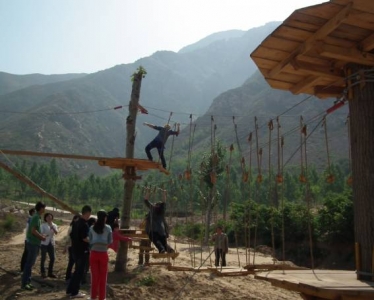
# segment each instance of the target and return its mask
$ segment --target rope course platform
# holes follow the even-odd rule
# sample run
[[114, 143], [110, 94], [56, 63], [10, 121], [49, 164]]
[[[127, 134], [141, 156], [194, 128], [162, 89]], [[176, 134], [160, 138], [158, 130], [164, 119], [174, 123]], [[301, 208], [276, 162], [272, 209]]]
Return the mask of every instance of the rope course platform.
[[29, 151], [0, 149], [0, 152], [11, 155], [28, 156], [48, 157], [59, 158], [63, 158], [85, 160], [98, 161], [99, 166], [105, 166], [117, 169], [121, 169], [125, 172], [124, 177], [126, 179], [140, 179], [140, 176], [136, 176], [135, 172], [136, 170], [143, 171], [151, 169], [155, 169], [167, 175], [170, 174], [168, 170], [164, 169], [160, 163], [155, 162], [144, 159], [139, 159], [119, 158], [121, 157], [114, 158], [102, 157], [79, 155], [70, 154], [52, 153], [48, 153]]
[[301, 293], [303, 299], [310, 300], [330, 299], [349, 300], [365, 300], [374, 299], [374, 282], [361, 281], [357, 280], [357, 274], [353, 271], [329, 270], [290, 270], [286, 272], [278, 270], [277, 271], [256, 273], [255, 279], [265, 280], [271, 283], [272, 285]]
[[279, 263], [277, 264], [257, 264], [244, 266], [243, 268], [247, 270], [252, 272], [253, 274], [257, 272], [264, 271], [284, 270], [309, 270], [311, 269], [302, 267], [296, 266], [294, 266], [286, 264]]
[[233, 267], [229, 267], [225, 266], [227, 267], [211, 267], [207, 269], [218, 276], [245, 276], [253, 273], [243, 268]]

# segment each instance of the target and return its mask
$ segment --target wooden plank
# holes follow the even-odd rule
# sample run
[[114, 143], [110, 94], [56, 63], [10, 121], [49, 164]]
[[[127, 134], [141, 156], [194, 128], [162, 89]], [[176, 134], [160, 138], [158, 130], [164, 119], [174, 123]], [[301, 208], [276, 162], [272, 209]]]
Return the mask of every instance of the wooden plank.
[[370, 51], [374, 49], [374, 33], [373, 33], [367, 37], [362, 41], [361, 41], [359, 45], [359, 49], [360, 49], [366, 52]]
[[304, 53], [308, 51], [313, 47], [315, 42], [322, 39], [328, 35], [334, 30], [346, 19], [350, 12], [352, 4], [350, 3], [340, 11], [320, 28], [320, 29], [306, 39], [304, 43], [297, 48], [286, 58], [282, 61], [273, 69], [269, 73], [267, 77], [273, 78], [276, 74], [280, 73], [285, 66], [290, 63], [291, 60], [299, 54]]
[[169, 262], [148, 262], [150, 263], [145, 263], [145, 265], [150, 266], [171, 266], [171, 263]]
[[289, 52], [283, 51], [282, 50], [265, 47], [261, 47], [261, 51], [259, 51], [256, 53], [254, 53], [254, 56], [260, 58], [279, 62], [280, 61], [289, 55]]
[[341, 60], [347, 62], [355, 63], [370, 66], [374, 66], [374, 54], [367, 52], [357, 50], [359, 49], [351, 48], [349, 49], [323, 44], [320, 43], [318, 47], [319, 54], [322, 56], [331, 58], [335, 60]]
[[[353, 3], [353, 8], [357, 10], [359, 10], [363, 12], [367, 12], [374, 13], [374, 3], [373, 1], [363, 0], [354, 0]], [[345, 5], [350, 2], [352, 2], [352, 0], [330, 0], [330, 2], [336, 4], [341, 5]]]
[[61, 207], [61, 208], [70, 212], [73, 214], [79, 214], [79, 212], [75, 210], [64, 202], [53, 195], [45, 191], [29, 179], [22, 174], [12, 169], [6, 165], [4, 163], [0, 162], [0, 167], [14, 176], [21, 181], [25, 183], [32, 188], [44, 196], [45, 196]]
[[278, 61], [273, 61], [271, 60], [258, 57], [252, 57], [252, 58], [255, 62], [258, 68], [269, 69], [270, 69], [277, 65]]
[[294, 42], [298, 42], [301, 43], [303, 42], [312, 36], [313, 36], [313, 33], [309, 31], [299, 29], [283, 25], [282, 25], [275, 30], [271, 35], [275, 37]]
[[301, 44], [298, 42], [291, 41], [287, 40], [277, 37], [270, 35], [263, 41], [261, 45], [264, 47], [280, 50], [290, 53], [293, 50]]
[[355, 43], [359, 42], [369, 35], [372, 31], [370, 30], [364, 29], [346, 24], [342, 24], [334, 30], [330, 35], [331, 36], [339, 39], [346, 40], [354, 41]]
[[296, 59], [291, 61], [291, 65], [296, 69], [294, 70], [302, 70], [312, 75], [318, 76], [334, 80], [344, 79], [345, 77], [343, 70], [336, 69], [330, 66], [323, 66], [310, 63]]
[[314, 93], [317, 97], [321, 97], [325, 98], [330, 97], [338, 97], [342, 96], [345, 88], [344, 86], [332, 86], [318, 85], [314, 87]]
[[298, 94], [303, 93], [309, 88], [313, 86], [320, 80], [319, 77], [315, 76], [308, 76], [308, 77], [302, 80], [298, 83], [289, 89], [294, 94]]
[[356, 280], [356, 275], [354, 271], [324, 270], [294, 270], [292, 271], [276, 271], [257, 273], [254, 278], [268, 281], [277, 286], [315, 297], [320, 297], [317, 299], [344, 299], [345, 295], [349, 300], [349, 297], [357, 297], [355, 299], [368, 299], [368, 297], [373, 297], [370, 299], [374, 299], [374, 283]]
[[178, 257], [179, 255], [178, 251], [173, 253], [150, 253], [154, 259], [170, 258], [174, 259]]

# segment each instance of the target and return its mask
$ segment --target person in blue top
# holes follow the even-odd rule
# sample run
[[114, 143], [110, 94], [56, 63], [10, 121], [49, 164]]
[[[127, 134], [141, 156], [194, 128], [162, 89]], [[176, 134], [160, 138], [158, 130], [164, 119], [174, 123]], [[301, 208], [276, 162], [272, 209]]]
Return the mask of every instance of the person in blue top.
[[158, 135], [146, 146], [145, 151], [149, 160], [153, 162], [153, 158], [150, 151], [154, 148], [157, 148], [159, 156], [161, 160], [163, 168], [167, 169], [166, 168], [166, 163], [165, 159], [164, 154], [165, 145], [167, 140], [170, 135], [174, 135], [178, 136], [180, 131], [180, 125], [178, 122], [177, 126], [177, 130], [175, 131], [171, 130], [171, 128], [169, 124], [164, 125], [164, 127], [158, 126], [148, 123], [145, 122], [144, 125], [159, 131]]
[[105, 300], [106, 298], [106, 288], [108, 268], [108, 262], [109, 260], [107, 251], [109, 245], [113, 242], [112, 231], [111, 227], [106, 224], [107, 214], [104, 210], [100, 210], [97, 214], [97, 220], [94, 225], [90, 227], [89, 233], [90, 253], [91, 282], [90, 299], [94, 299]]

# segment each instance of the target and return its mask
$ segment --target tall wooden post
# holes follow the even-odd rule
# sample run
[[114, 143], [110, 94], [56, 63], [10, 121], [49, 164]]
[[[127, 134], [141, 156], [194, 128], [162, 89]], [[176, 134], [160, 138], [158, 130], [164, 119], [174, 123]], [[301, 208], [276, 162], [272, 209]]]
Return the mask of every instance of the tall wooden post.
[[[139, 67], [132, 77], [133, 83], [131, 97], [129, 104], [129, 114], [126, 121], [127, 134], [126, 143], [126, 158], [134, 158], [135, 131], [136, 125], [136, 120], [142, 80], [146, 73], [145, 69], [143, 67]], [[130, 226], [130, 217], [132, 196], [135, 183], [135, 167], [126, 167], [125, 173], [134, 177], [133, 179], [125, 178], [124, 189], [124, 195], [121, 220], [121, 229], [128, 229]], [[115, 271], [126, 271], [126, 267], [128, 250], [127, 244], [121, 241], [119, 250], [117, 254], [115, 267]]]
[[[353, 183], [354, 212], [355, 226], [355, 242], [360, 245], [360, 265], [361, 269], [358, 278], [365, 280], [371, 280], [372, 267], [373, 263], [372, 251], [374, 243], [374, 203], [373, 199], [374, 191], [374, 94], [374, 83], [369, 81], [366, 71], [373, 68], [371, 67], [354, 64], [348, 66], [352, 74], [359, 74], [353, 77], [351, 84], [353, 92], [352, 97], [349, 102], [350, 114], [350, 127]], [[374, 71], [370, 71], [372, 76]]]

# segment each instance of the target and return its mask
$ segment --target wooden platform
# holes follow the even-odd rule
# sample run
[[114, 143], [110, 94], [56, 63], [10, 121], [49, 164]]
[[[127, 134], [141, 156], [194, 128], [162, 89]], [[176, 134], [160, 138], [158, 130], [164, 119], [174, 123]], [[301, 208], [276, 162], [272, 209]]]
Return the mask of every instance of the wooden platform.
[[151, 253], [149, 254], [153, 257], [152, 258], [156, 259], [165, 258], [170, 258], [174, 260], [175, 258], [179, 256], [179, 253], [177, 252], [173, 252], [175, 253]]
[[211, 270], [210, 271], [219, 276], [244, 276], [248, 275], [253, 273], [243, 268], [231, 267], [212, 267], [207, 269]]
[[165, 174], [168, 175], [170, 174], [168, 170], [164, 169], [160, 163], [155, 162], [144, 159], [136, 159], [120, 158], [116, 157], [118, 158], [107, 158], [98, 160], [99, 165], [102, 166], [106, 166], [111, 168], [125, 170], [127, 166], [128, 167], [133, 167], [137, 170], [139, 171], [143, 171], [151, 169], [156, 169]]
[[267, 272], [261, 272], [256, 274], [254, 278], [268, 281], [272, 283], [272, 285], [301, 293], [305, 300], [311, 299], [316, 300], [320, 299], [343, 300], [365, 300], [374, 299], [374, 283], [356, 280], [356, 273], [352, 271], [326, 270], [300, 270], [280, 271]]
[[276, 29], [251, 53], [251, 57], [271, 87], [277, 89], [288, 90], [295, 94], [305, 93], [315, 95], [320, 98], [335, 97], [340, 97], [346, 88], [345, 73], [344, 67], [351, 62], [374, 67], [374, 29], [372, 21], [374, 17], [374, 0], [331, 0], [324, 3], [299, 9], [295, 11]]
[[169, 266], [168, 269], [170, 271], [190, 271], [199, 273], [200, 272], [211, 272], [210, 267], [202, 267], [198, 268], [182, 266]]
[[255, 271], [257, 272], [262, 270], [263, 271], [283, 270], [310, 270], [307, 268], [300, 267], [296, 266], [292, 266], [287, 264], [257, 264], [253, 265], [249, 265], [242, 267], [245, 269], [249, 271]]

